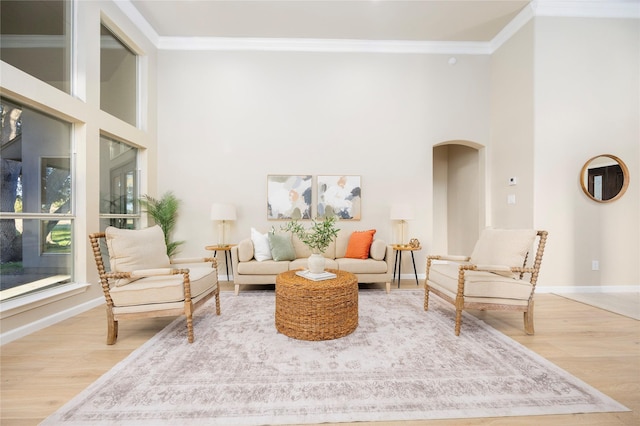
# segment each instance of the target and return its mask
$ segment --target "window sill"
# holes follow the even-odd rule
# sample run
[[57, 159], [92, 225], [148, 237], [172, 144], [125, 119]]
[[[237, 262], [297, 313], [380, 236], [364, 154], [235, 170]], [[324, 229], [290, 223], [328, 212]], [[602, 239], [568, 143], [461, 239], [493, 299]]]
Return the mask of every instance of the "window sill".
[[86, 292], [90, 285], [89, 283], [68, 283], [45, 290], [6, 301], [0, 302], [0, 319], [7, 318], [36, 308], [48, 304], [79, 294]]

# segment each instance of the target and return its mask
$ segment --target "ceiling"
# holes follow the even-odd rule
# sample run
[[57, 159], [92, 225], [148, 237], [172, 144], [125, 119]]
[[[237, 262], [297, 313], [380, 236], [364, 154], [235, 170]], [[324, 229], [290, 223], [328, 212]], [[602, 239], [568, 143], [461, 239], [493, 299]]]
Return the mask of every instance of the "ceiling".
[[371, 40], [452, 41], [490, 42], [523, 8], [530, 4], [530, 0], [467, 1], [455, 0], [415, 0], [411, 1], [395, 0], [324, 0], [320, 1], [294, 0], [283, 1], [263, 0], [254, 1], [238, 0], [130, 0], [160, 37], [270, 38]]

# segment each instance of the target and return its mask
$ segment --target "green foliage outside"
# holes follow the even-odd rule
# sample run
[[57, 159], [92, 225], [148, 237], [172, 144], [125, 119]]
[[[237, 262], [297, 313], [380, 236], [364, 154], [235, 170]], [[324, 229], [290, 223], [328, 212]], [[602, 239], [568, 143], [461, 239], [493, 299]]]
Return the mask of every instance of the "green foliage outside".
[[51, 231], [51, 238], [46, 240], [44, 252], [49, 253], [70, 253], [71, 243], [72, 243], [71, 226], [67, 224], [57, 224]]
[[6, 275], [18, 273], [22, 272], [23, 268], [23, 266], [22, 262], [8, 262], [4, 263], [0, 263], [0, 274], [2, 275]]

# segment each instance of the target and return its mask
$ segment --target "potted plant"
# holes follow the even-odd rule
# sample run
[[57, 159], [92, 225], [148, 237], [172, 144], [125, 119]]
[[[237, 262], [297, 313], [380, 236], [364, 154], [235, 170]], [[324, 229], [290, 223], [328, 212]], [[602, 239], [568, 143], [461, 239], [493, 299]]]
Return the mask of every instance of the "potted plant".
[[336, 237], [339, 230], [336, 226], [337, 218], [334, 216], [323, 216], [322, 220], [313, 219], [311, 228], [307, 229], [302, 226], [297, 220], [293, 220], [287, 223], [282, 229], [291, 232], [295, 235], [311, 250], [312, 254], [308, 261], [308, 268], [311, 273], [321, 273], [324, 271], [325, 259], [323, 254], [331, 243]]
[[163, 232], [167, 249], [167, 254], [170, 258], [176, 253], [178, 246], [184, 243], [184, 241], [170, 241], [170, 236], [177, 222], [177, 212], [180, 201], [174, 196], [172, 192], [166, 192], [159, 200], [148, 195], [144, 195], [139, 201], [141, 205], [151, 217], [155, 224], [159, 225]]

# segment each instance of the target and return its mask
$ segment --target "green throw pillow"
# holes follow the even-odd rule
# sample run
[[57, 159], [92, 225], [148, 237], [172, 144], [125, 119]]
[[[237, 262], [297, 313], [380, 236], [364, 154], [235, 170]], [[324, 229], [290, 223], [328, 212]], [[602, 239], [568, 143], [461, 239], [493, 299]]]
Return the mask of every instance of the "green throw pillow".
[[289, 235], [282, 235], [269, 233], [268, 236], [269, 243], [273, 260], [277, 261], [294, 260], [295, 258], [295, 252]]

